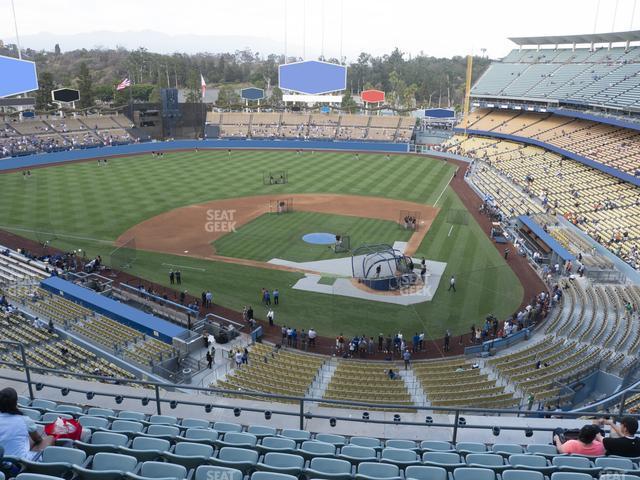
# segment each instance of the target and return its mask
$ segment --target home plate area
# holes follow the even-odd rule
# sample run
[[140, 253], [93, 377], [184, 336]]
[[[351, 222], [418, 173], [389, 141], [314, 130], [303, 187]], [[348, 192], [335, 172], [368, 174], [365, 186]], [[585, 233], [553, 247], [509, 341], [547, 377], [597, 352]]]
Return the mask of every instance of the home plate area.
[[[353, 257], [306, 262], [295, 262], [276, 258], [271, 259], [268, 263], [290, 267], [313, 273], [308, 273], [293, 285], [293, 289], [325, 294], [335, 295], [400, 305], [411, 305], [431, 301], [434, 296], [446, 267], [447, 263], [426, 260], [426, 272], [424, 284], [420, 278], [421, 258], [412, 258], [416, 275], [419, 280], [386, 290], [378, 290], [371, 288], [355, 277], [353, 265], [365, 261], [365, 255], [358, 255]], [[394, 242], [393, 249], [398, 252], [403, 253], [406, 247], [406, 242]], [[327, 281], [320, 281], [329, 277]]]

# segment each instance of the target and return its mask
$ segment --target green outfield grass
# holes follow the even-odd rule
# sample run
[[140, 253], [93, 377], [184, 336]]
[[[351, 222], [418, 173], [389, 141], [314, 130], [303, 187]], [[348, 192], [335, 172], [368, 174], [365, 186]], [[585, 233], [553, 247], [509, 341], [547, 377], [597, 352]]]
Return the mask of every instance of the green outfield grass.
[[[18, 173], [0, 175], [0, 227], [37, 240], [51, 240], [54, 246], [67, 250], [83, 249], [90, 256], [101, 254], [108, 262], [113, 240], [130, 227], [154, 215], [178, 207], [217, 199], [251, 195], [294, 193], [332, 193], [379, 196], [436, 205], [442, 209], [420, 247], [417, 255], [448, 263], [443, 282], [432, 301], [411, 308], [292, 290], [291, 286], [301, 277], [297, 274], [139, 251], [131, 273], [167, 285], [169, 265], [179, 265], [183, 272], [183, 287], [198, 295], [203, 289], [213, 289], [216, 303], [238, 309], [252, 303], [259, 318], [266, 314], [257, 304], [261, 287], [280, 289], [282, 302], [276, 313], [276, 321], [306, 328], [313, 326], [323, 334], [377, 334], [401, 330], [408, 333], [423, 330], [431, 337], [440, 337], [448, 327], [454, 334], [467, 331], [471, 324], [480, 322], [491, 312], [503, 317], [511, 314], [521, 301], [523, 292], [520, 283], [473, 219], [466, 225], [449, 225], [446, 214], [449, 209], [463, 209], [460, 199], [446, 186], [454, 167], [441, 161], [415, 156], [393, 156], [388, 161], [384, 155], [361, 154], [358, 161], [349, 153], [303, 153], [272, 151], [233, 151], [229, 160], [227, 152], [173, 152], [160, 159], [148, 155], [110, 160], [107, 167], [98, 167], [97, 162], [77, 163], [34, 170], [31, 178], [25, 179]], [[288, 169], [290, 184], [267, 187], [261, 183], [263, 171]], [[458, 290], [455, 294], [445, 291], [450, 274], [456, 274]], [[265, 248], [260, 255], [270, 255]], [[403, 232], [397, 228], [398, 240]]]
[[390, 221], [310, 212], [293, 212], [285, 215], [265, 214], [239, 228], [236, 232], [228, 234], [214, 242], [216, 253], [225, 256], [265, 261], [278, 258], [299, 262], [330, 259], [349, 256], [349, 253], [336, 254], [330, 245], [312, 245], [302, 240], [302, 236], [308, 233], [320, 232], [349, 234], [352, 248], [366, 243], [373, 244], [384, 243], [392, 245], [394, 241], [407, 241], [412, 233], [400, 228], [398, 224]]

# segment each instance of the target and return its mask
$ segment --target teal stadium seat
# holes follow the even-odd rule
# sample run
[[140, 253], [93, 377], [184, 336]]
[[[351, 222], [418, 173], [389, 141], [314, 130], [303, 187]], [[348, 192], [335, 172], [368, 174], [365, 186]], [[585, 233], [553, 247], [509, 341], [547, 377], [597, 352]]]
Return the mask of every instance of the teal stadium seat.
[[153, 461], [161, 458], [162, 454], [170, 450], [171, 444], [168, 440], [164, 439], [139, 436], [134, 438], [130, 447], [121, 447], [118, 449], [119, 453], [135, 457], [140, 462]]
[[398, 466], [389, 464], [370, 462], [363, 462], [358, 465], [356, 476], [355, 475], [356, 480], [401, 480], [400, 470]]
[[351, 437], [349, 441], [349, 445], [353, 445], [363, 447], [378, 449], [382, 449], [382, 442], [377, 438], [370, 437], [354, 436], [356, 437]]
[[258, 461], [258, 453], [254, 450], [231, 447], [224, 447], [217, 451], [217, 455], [208, 461], [213, 465], [230, 468], [235, 468], [246, 474], [255, 467]]
[[315, 436], [315, 440], [322, 442], [333, 444], [335, 447], [339, 448], [345, 445], [347, 442], [345, 437], [341, 435], [329, 434], [323, 433], [319, 433]]
[[163, 453], [163, 457], [167, 462], [184, 466], [188, 470], [194, 469], [198, 466], [209, 462], [214, 453], [214, 449], [211, 445], [189, 442], [178, 442], [172, 451], [166, 452]]
[[458, 453], [450, 452], [424, 452], [422, 459], [426, 466], [427, 465], [438, 466], [444, 468], [448, 471], [452, 472], [456, 468], [465, 467], [466, 463], [462, 461], [460, 456]]
[[460, 454], [465, 455], [469, 453], [483, 453], [487, 452], [487, 448], [485, 444], [481, 443], [473, 442], [460, 442], [456, 444], [456, 449]]
[[104, 452], [119, 453], [119, 448], [128, 446], [129, 442], [129, 438], [124, 434], [106, 431], [97, 431], [92, 434], [88, 443], [80, 441], [75, 441], [74, 445], [84, 451], [88, 455], [93, 455], [99, 452]]
[[413, 450], [417, 449], [416, 442], [409, 440], [393, 439], [389, 439], [391, 440], [386, 440], [385, 444], [385, 448], [392, 448], [408, 450]]
[[297, 444], [295, 440], [287, 438], [277, 437], [265, 437], [256, 447], [259, 452], [263, 453], [272, 452], [291, 453], [295, 453], [297, 450]]
[[593, 477], [590, 475], [585, 473], [565, 472], [554, 472], [551, 476], [550, 480], [593, 480]]
[[449, 478], [448, 472], [444, 468], [432, 466], [410, 466], [405, 469], [404, 474], [406, 479], [425, 480], [448, 480]]
[[515, 444], [494, 444], [492, 448], [492, 452], [500, 454], [507, 457], [511, 455], [517, 454], [521, 454], [525, 453], [521, 445]]
[[254, 435], [258, 438], [263, 438], [267, 436], [276, 436], [277, 432], [275, 428], [267, 426], [255, 425], [250, 425], [247, 430], [247, 433]]
[[173, 416], [161, 415], [153, 415], [149, 417], [148, 423], [152, 424], [167, 425], [177, 425], [177, 418]]
[[239, 424], [227, 422], [214, 422], [213, 429], [221, 433], [232, 432], [241, 432], [243, 427]]
[[546, 444], [529, 444], [526, 449], [527, 454], [531, 454], [542, 455], [546, 457], [551, 457], [555, 456], [559, 454], [556, 447], [554, 445]]
[[195, 428], [190, 428], [185, 432], [184, 437], [186, 440], [203, 443], [206, 443], [214, 447], [218, 438], [219, 434], [216, 430]]
[[512, 466], [506, 464], [503, 456], [497, 454], [487, 453], [471, 453], [466, 456], [466, 462], [467, 466], [471, 467], [488, 468], [499, 474]]
[[303, 442], [298, 452], [306, 460], [310, 460], [317, 457], [334, 457], [336, 452], [336, 448], [333, 444], [318, 441], [314, 440], [309, 440]]
[[185, 418], [180, 422], [180, 426], [184, 429], [195, 428], [200, 428], [204, 429], [209, 428], [210, 424], [207, 420], [192, 418]]
[[303, 456], [290, 454], [274, 452], [270, 452], [265, 454], [261, 462], [256, 464], [256, 470], [268, 471], [276, 473], [280, 473], [297, 476], [300, 475], [304, 467], [305, 462]]
[[291, 429], [283, 429], [279, 435], [283, 437], [292, 439], [298, 442], [302, 442], [311, 438], [311, 433], [307, 431], [303, 430]]
[[198, 466], [195, 471], [194, 480], [213, 480], [217, 479], [232, 480], [243, 480], [243, 473], [238, 469], [207, 465]]
[[73, 469], [75, 479], [80, 480], [120, 480], [127, 473], [134, 473], [137, 466], [138, 461], [135, 457], [119, 454], [100, 452], [93, 456], [90, 463], [86, 467], [74, 466]]
[[380, 461], [384, 463], [389, 463], [397, 466], [403, 468], [413, 465], [419, 465], [421, 464], [419, 455], [414, 450], [410, 450], [391, 448], [386, 448], [382, 450]]
[[187, 470], [184, 466], [180, 465], [171, 464], [163, 462], [148, 461], [143, 463], [138, 474], [127, 473], [125, 477], [134, 480], [139, 480], [147, 478], [173, 480], [184, 480], [187, 476]]
[[247, 448], [255, 448], [258, 440], [256, 436], [250, 433], [242, 432], [228, 432], [224, 434], [223, 440], [216, 440], [216, 446], [221, 447], [228, 446], [232, 447]]
[[63, 477], [71, 473], [74, 465], [82, 466], [86, 460], [87, 456], [83, 450], [71, 448], [54, 446], [49, 446], [44, 449], [38, 461], [35, 462], [22, 459], [20, 462], [25, 472]]
[[147, 431], [143, 434], [150, 437], [166, 439], [173, 441], [180, 435], [180, 429], [176, 426], [165, 424], [152, 424], [147, 427]]
[[144, 427], [143, 423], [135, 421], [127, 420], [122, 420], [118, 419], [113, 421], [109, 429], [112, 432], [121, 433], [131, 437], [135, 436], [143, 432]]
[[297, 477], [292, 475], [282, 474], [270, 472], [259, 471], [253, 473], [250, 478], [250, 480], [297, 480]]
[[351, 475], [352, 467], [350, 462], [343, 460], [331, 458], [316, 457], [316, 458], [311, 459], [309, 466], [304, 472], [306, 478], [311, 479], [336, 480], [347, 480], [351, 479]]
[[426, 441], [421, 441], [420, 448], [422, 452], [455, 452], [455, 450], [449, 442], [443, 441], [428, 440]]
[[77, 420], [84, 429], [96, 430], [97, 429], [107, 429], [109, 422], [107, 418], [102, 417], [90, 416], [86, 415], [84, 416], [80, 416]]
[[456, 468], [453, 473], [453, 480], [496, 480], [496, 473], [492, 470], [483, 468], [463, 467], [461, 468]]
[[338, 458], [348, 461], [353, 464], [356, 465], [362, 462], [375, 462], [378, 460], [375, 448], [357, 446], [355, 445], [345, 445], [341, 450]]
[[[615, 457], [601, 457], [595, 459], [595, 466], [603, 469], [608, 471], [615, 470], [621, 472], [629, 471], [633, 470], [637, 470], [638, 466], [633, 463], [631, 459], [627, 458]], [[636, 472], [640, 475], [640, 471]]]
[[515, 454], [517, 455], [512, 455], [507, 459], [510, 466], [516, 469], [525, 469], [538, 471], [546, 475], [549, 475], [557, 470], [556, 466], [550, 464], [548, 459], [541, 455], [523, 454]]
[[547, 477], [542, 473], [537, 471], [519, 470], [506, 470], [502, 475], [502, 480], [545, 480]]
[[140, 422], [145, 422], [147, 417], [145, 413], [134, 411], [125, 411], [119, 411], [117, 418], [121, 420], [130, 420]]
[[601, 468], [597, 467], [586, 457], [574, 456], [557, 456], [552, 459], [552, 464], [557, 467], [560, 472], [571, 472], [588, 474], [595, 477], [601, 470]]

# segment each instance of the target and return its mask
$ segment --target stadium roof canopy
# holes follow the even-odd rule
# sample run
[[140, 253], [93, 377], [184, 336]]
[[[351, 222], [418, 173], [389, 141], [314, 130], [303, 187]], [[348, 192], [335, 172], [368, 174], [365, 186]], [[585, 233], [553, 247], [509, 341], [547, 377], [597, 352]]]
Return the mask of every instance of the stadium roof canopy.
[[573, 35], [551, 36], [527, 37], [511, 37], [508, 39], [520, 46], [529, 45], [547, 45], [570, 44], [614, 43], [619, 42], [627, 42], [640, 41], [640, 30], [634, 30], [636, 31], [616, 32], [595, 34]]

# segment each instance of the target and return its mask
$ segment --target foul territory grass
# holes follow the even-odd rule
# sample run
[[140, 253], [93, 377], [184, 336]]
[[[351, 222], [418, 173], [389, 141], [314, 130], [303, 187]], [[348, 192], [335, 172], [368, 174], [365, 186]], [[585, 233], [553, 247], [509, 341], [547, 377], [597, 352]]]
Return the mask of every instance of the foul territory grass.
[[285, 215], [265, 214], [239, 228], [236, 232], [227, 234], [213, 243], [217, 253], [224, 256], [266, 261], [276, 258], [299, 262], [331, 259], [348, 256], [348, 253], [336, 254], [331, 245], [316, 245], [305, 242], [302, 238], [305, 234], [319, 232], [349, 234], [352, 249], [365, 243], [372, 244], [385, 243], [391, 245], [396, 241], [406, 241], [411, 237], [411, 233], [399, 227], [397, 223], [384, 220], [309, 212], [293, 212]]
[[[148, 155], [110, 160], [108, 166], [99, 167], [92, 161], [32, 170], [32, 177], [24, 180], [20, 173], [0, 175], [0, 227], [40, 241], [50, 240], [53, 246], [66, 250], [82, 249], [89, 256], [100, 254], [108, 262], [113, 240], [130, 227], [152, 216], [177, 207], [223, 198], [269, 194], [280, 197], [287, 193], [330, 193], [377, 196], [435, 204], [442, 209], [418, 250], [418, 256], [447, 262], [447, 268], [433, 301], [410, 307], [405, 307], [294, 290], [290, 287], [300, 278], [299, 274], [140, 251], [130, 273], [167, 285], [169, 265], [179, 265], [183, 273], [183, 287], [198, 296], [202, 290], [212, 289], [215, 303], [238, 309], [251, 304], [262, 319], [267, 312], [259, 303], [260, 288], [280, 288], [282, 302], [276, 313], [278, 322], [304, 328], [315, 327], [322, 335], [385, 334], [401, 330], [409, 335], [424, 330], [429, 337], [441, 337], [447, 328], [454, 334], [466, 332], [472, 323], [478, 324], [491, 312], [503, 318], [512, 313], [522, 299], [522, 286], [478, 225], [470, 217], [468, 225], [449, 225], [446, 210], [463, 208], [459, 198], [446, 185], [453, 172], [452, 166], [440, 161], [418, 156], [393, 156], [388, 161], [384, 155], [361, 154], [358, 161], [349, 153], [303, 153], [272, 151], [233, 151], [229, 162], [227, 152], [172, 152], [159, 159]], [[288, 169], [290, 184], [267, 187], [261, 183], [263, 171]], [[458, 293], [447, 292], [448, 279], [453, 273], [457, 279]]]

